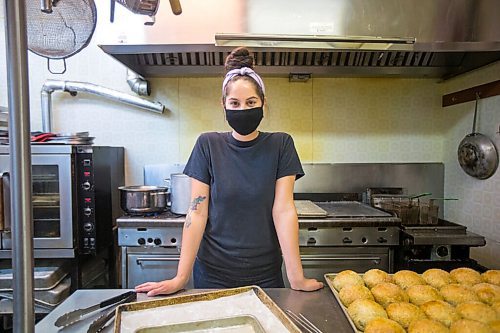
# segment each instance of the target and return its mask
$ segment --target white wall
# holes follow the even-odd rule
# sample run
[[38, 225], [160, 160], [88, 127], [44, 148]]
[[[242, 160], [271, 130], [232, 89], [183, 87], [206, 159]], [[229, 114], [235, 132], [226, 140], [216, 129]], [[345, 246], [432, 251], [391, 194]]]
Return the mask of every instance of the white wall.
[[[500, 174], [498, 170], [493, 176], [485, 180], [479, 180], [467, 175], [460, 167], [457, 160], [457, 149], [461, 140], [472, 131], [472, 126], [474, 110], [474, 102], [470, 102], [439, 109], [438, 112], [442, 114], [444, 123], [443, 160], [445, 164], [445, 196], [460, 199], [455, 204], [449, 203], [446, 208], [445, 218], [466, 225], [468, 229], [487, 237], [487, 247], [474, 249], [472, 254], [491, 267], [500, 268], [498, 257], [500, 250]], [[500, 148], [500, 95], [480, 100], [478, 106], [478, 114], [476, 130], [492, 139], [497, 148]], [[446, 94], [500, 79], [500, 62], [447, 81], [442, 87], [442, 93]]]

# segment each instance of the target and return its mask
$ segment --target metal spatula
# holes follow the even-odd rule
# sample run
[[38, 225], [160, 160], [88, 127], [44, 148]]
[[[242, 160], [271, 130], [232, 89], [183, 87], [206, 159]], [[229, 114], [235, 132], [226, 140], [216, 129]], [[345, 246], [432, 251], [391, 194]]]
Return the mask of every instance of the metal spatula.
[[61, 327], [68, 326], [77, 322], [83, 318], [87, 314], [95, 311], [109, 306], [119, 302], [122, 300], [127, 299], [130, 295], [135, 295], [135, 291], [130, 291], [111, 298], [97, 304], [89, 307], [68, 312], [58, 318], [55, 323], [56, 327]]

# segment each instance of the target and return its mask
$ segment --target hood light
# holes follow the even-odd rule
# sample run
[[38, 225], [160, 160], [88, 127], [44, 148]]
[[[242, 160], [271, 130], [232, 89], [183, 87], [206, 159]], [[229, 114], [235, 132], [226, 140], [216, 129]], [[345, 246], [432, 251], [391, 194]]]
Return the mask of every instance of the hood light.
[[402, 38], [398, 37], [390, 38], [363, 36], [345, 36], [319, 35], [293, 35], [271, 34], [235, 34], [219, 33], [215, 35], [215, 46], [228, 46], [235, 47], [240, 46], [264, 48], [290, 48], [295, 49], [299, 48], [310, 49], [338, 49], [361, 50], [388, 50], [397, 45], [398, 50], [412, 50], [415, 42], [415, 38], [407, 37]]

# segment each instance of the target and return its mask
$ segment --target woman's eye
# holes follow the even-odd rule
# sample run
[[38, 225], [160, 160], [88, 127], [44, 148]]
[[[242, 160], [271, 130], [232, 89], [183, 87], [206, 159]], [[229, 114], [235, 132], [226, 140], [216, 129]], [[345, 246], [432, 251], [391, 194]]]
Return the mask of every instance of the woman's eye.
[[257, 103], [255, 101], [251, 100], [252, 101], [248, 101], [247, 103], [249, 106], [253, 106]]
[[235, 101], [231, 101], [233, 102], [230, 102], [230, 106], [233, 107], [238, 107], [239, 105], [239, 103]]

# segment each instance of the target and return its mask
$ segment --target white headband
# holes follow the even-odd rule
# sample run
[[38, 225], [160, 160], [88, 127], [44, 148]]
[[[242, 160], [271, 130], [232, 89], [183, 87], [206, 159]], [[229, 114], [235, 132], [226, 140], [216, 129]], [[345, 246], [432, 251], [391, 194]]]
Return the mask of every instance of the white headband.
[[222, 93], [224, 96], [226, 87], [230, 80], [236, 76], [248, 76], [254, 79], [258, 85], [259, 85], [262, 90], [262, 91], [265, 95], [265, 89], [264, 84], [261, 78], [255, 71], [248, 67], [242, 67], [242, 68], [230, 70], [226, 75], [223, 82], [222, 87]]

